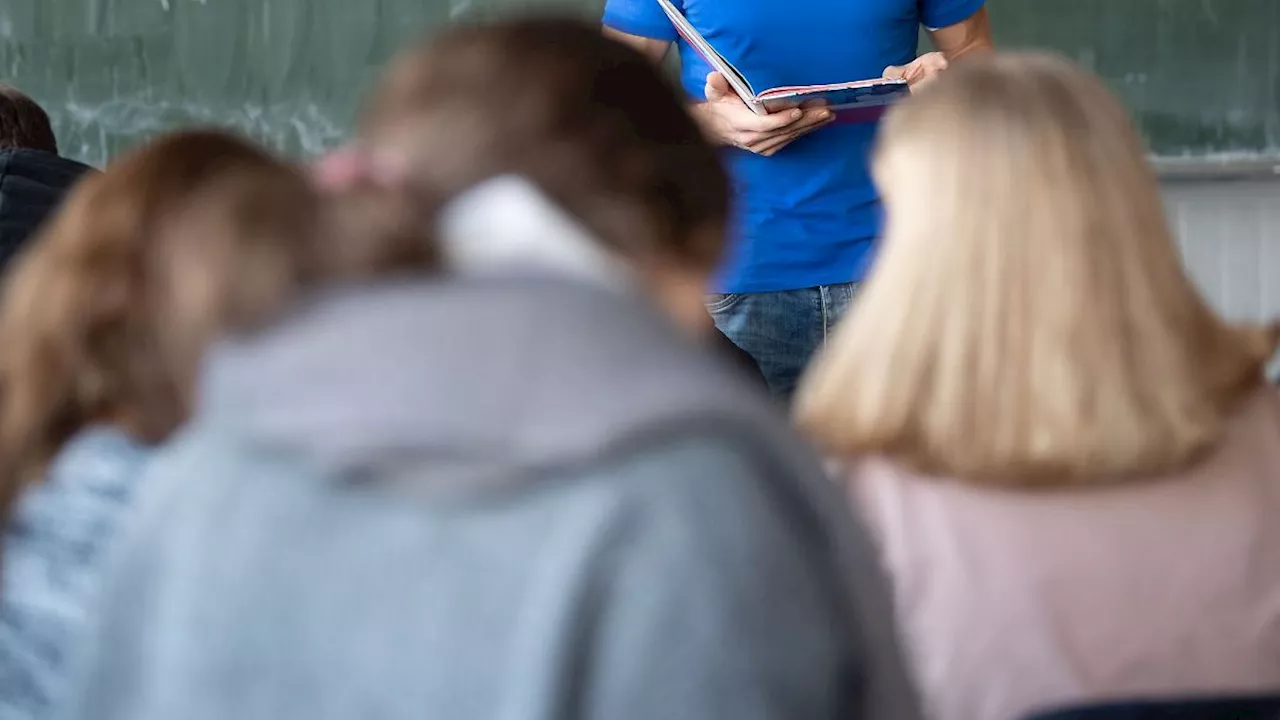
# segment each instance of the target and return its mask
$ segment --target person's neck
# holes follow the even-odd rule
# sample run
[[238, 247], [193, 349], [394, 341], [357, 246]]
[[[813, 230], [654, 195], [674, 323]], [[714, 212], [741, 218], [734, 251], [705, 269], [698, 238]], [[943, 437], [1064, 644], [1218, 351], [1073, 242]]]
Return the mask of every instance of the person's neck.
[[700, 274], [686, 271], [669, 269], [654, 273], [651, 283], [653, 295], [658, 306], [680, 330], [693, 337], [702, 338], [714, 330], [714, 323], [704, 304], [706, 278]]
[[439, 221], [439, 238], [452, 271], [462, 275], [481, 275], [513, 272], [555, 275], [620, 292], [643, 292], [679, 328], [694, 337], [703, 337], [714, 327], [703, 303], [707, 274], [693, 271], [678, 262], [659, 260], [635, 265], [604, 246], [574, 218], [547, 198], [530, 180], [517, 176], [500, 176], [468, 190], [446, 206]]
[[570, 215], [552, 202], [530, 180], [512, 175], [491, 179], [463, 193], [444, 208], [439, 219], [439, 238], [451, 270], [459, 274], [479, 275], [524, 270], [561, 275], [612, 288], [630, 285], [633, 281], [627, 262], [604, 247]]

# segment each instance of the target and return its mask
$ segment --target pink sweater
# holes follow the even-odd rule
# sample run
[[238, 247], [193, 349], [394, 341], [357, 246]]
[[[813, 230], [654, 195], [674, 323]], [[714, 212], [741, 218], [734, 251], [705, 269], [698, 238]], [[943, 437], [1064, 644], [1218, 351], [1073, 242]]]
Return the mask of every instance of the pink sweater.
[[1206, 461], [1177, 476], [1107, 489], [1040, 494], [986, 489], [912, 475], [879, 458], [856, 463], [848, 478], [851, 496], [875, 536], [893, 583], [900, 628], [926, 707], [934, 720], [1002, 720], [1026, 716], [1029, 711], [1078, 702], [1187, 694], [1280, 689], [1280, 399], [1268, 389], [1253, 397], [1232, 422], [1223, 446]]

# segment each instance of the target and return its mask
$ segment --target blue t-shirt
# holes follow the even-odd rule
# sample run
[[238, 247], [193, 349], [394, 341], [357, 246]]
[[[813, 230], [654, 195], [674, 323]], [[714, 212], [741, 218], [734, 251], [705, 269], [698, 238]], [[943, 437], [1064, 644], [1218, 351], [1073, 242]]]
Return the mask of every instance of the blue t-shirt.
[[[872, 124], [842, 124], [829, 126], [797, 140], [771, 158], [726, 148], [724, 157], [735, 185], [736, 209], [731, 248], [717, 284], [721, 292], [769, 292], [860, 280], [869, 265], [880, 219], [879, 201], [869, 175], [869, 157], [876, 126]], [[915, 58], [921, 25], [938, 29], [966, 20], [981, 8], [985, 0], [808, 0], [802, 4], [775, 0], [674, 0], [694, 27], [760, 91], [779, 86], [831, 83], [879, 77], [886, 66], [905, 64]], [[656, 0], [606, 0], [604, 25], [631, 35], [675, 41], [679, 38]], [[690, 96], [702, 99], [706, 76], [712, 69], [687, 43], [679, 41], [683, 85]]]

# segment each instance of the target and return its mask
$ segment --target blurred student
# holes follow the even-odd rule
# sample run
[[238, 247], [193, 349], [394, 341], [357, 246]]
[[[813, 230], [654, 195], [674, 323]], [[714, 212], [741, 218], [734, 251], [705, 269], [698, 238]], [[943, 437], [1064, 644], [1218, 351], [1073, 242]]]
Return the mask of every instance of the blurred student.
[[[473, 262], [506, 267], [507, 271], [525, 264], [541, 265], [564, 260], [565, 249], [543, 235], [550, 232], [578, 237], [578, 250], [607, 239], [605, 250], [624, 251], [608, 261], [610, 279], [644, 288], [684, 333], [758, 388], [767, 391], [767, 381], [753, 358], [717, 329], [705, 308], [695, 308], [691, 299], [700, 297], [722, 248], [729, 203], [726, 179], [720, 167], [697, 154], [703, 146], [686, 149], [687, 139], [676, 136], [676, 147], [664, 148], [659, 167], [647, 171], [657, 180], [624, 178], [621, 182], [638, 207], [630, 217], [591, 196], [593, 177], [560, 178], [567, 173], [541, 157], [519, 162], [538, 163], [536, 170], [561, 191], [562, 203], [599, 202], [605, 209], [595, 211], [598, 236], [576, 223], [555, 222], [549, 231], [536, 223], [520, 227], [530, 219], [515, 213], [491, 218], [492, 227], [467, 228], [467, 236], [496, 236], [483, 244], [479, 240], [454, 250], [454, 270], [467, 270]], [[316, 168], [320, 183], [343, 187], [371, 171], [369, 165], [379, 160], [355, 146], [332, 153]], [[445, 179], [450, 191], [493, 173], [498, 158], [466, 155], [449, 172], [456, 176]], [[651, 243], [665, 239], [685, 246], [663, 258], [638, 257], [626, 249], [630, 234], [646, 235]], [[406, 108], [393, 107], [377, 111], [391, 124], [400, 123], [399, 116], [421, 112], [409, 102], [417, 100], [404, 92]], [[511, 134], [519, 139], [540, 132], [562, 132], [517, 120]], [[597, 162], [601, 173], [612, 172], [603, 154], [614, 150], [604, 146], [579, 162]], [[389, 159], [397, 175], [405, 175], [404, 159]], [[416, 74], [400, 81], [410, 87], [423, 80]], [[433, 137], [430, 142], [448, 144], [450, 140]], [[648, 118], [636, 117], [623, 120], [645, 123]], [[526, 168], [513, 166], [508, 173], [525, 172]], [[514, 183], [498, 183], [497, 187], [510, 188]], [[505, 192], [504, 198], [525, 194]], [[399, 151], [382, 151], [391, 158]], [[654, 182], [654, 187], [644, 187], [641, 182]], [[397, 101], [402, 95], [388, 92]], [[588, 250], [598, 256], [602, 250]], [[589, 196], [581, 201], [575, 195]]]
[[[213, 133], [186, 133], [165, 138], [123, 159], [77, 187], [62, 210], [12, 267], [0, 305], [0, 509], [5, 522], [0, 587], [0, 719], [47, 717], [65, 691], [70, 666], [94, 613], [105, 549], [130, 505], [151, 446], [165, 439], [187, 416], [197, 363], [216, 324], [246, 297], [254, 297], [261, 277], [273, 271], [267, 245], [306, 231], [311, 213], [307, 179], [239, 140]], [[198, 200], [203, 208], [200, 222], [219, 228], [195, 241], [188, 213]], [[219, 194], [206, 208], [201, 197], [216, 190]]]
[[891, 114], [885, 126], [874, 169], [889, 212], [884, 252], [856, 310], [804, 381], [797, 406], [798, 419], [825, 447], [847, 460], [847, 489], [872, 528], [893, 581], [902, 632], [930, 716], [942, 720], [1017, 718], [1038, 707], [1085, 701], [1272, 690], [1280, 681], [1280, 397], [1263, 380], [1263, 365], [1275, 346], [1276, 332], [1229, 327], [1210, 310], [1184, 274], [1140, 140], [1123, 108], [1100, 83], [1060, 59], [1010, 54], [959, 66]]
[[0, 270], [4, 267], [33, 233], [56, 208], [67, 192], [90, 168], [78, 162], [59, 156], [57, 142], [47, 112], [32, 99], [11, 86], [0, 84]]
[[702, 350], [692, 333], [706, 324], [701, 280], [720, 255], [727, 190], [716, 157], [659, 73], [638, 54], [577, 23], [543, 20], [455, 30], [393, 64], [362, 121], [360, 144], [327, 162], [321, 175], [339, 210], [313, 264], [337, 280], [264, 332], [234, 335], [208, 359], [199, 409], [188, 430], [151, 467], [148, 499], [124, 548], [75, 717], [99, 720], [345, 718], [661, 718], [665, 720], [918, 717], [894, 644], [888, 604], [870, 549], [761, 394]]

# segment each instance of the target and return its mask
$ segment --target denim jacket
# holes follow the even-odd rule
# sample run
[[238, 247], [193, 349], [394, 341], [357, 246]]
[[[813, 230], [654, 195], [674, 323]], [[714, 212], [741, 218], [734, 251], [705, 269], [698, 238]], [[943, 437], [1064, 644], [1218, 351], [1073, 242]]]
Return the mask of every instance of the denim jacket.
[[46, 717], [65, 686], [71, 657], [77, 648], [96, 596], [105, 548], [131, 498], [134, 485], [148, 452], [126, 435], [114, 429], [99, 427], [86, 430], [71, 439], [54, 459], [44, 482], [31, 488], [20, 498], [5, 534], [3, 550], [3, 578], [0, 587], [0, 720], [13, 720]]

